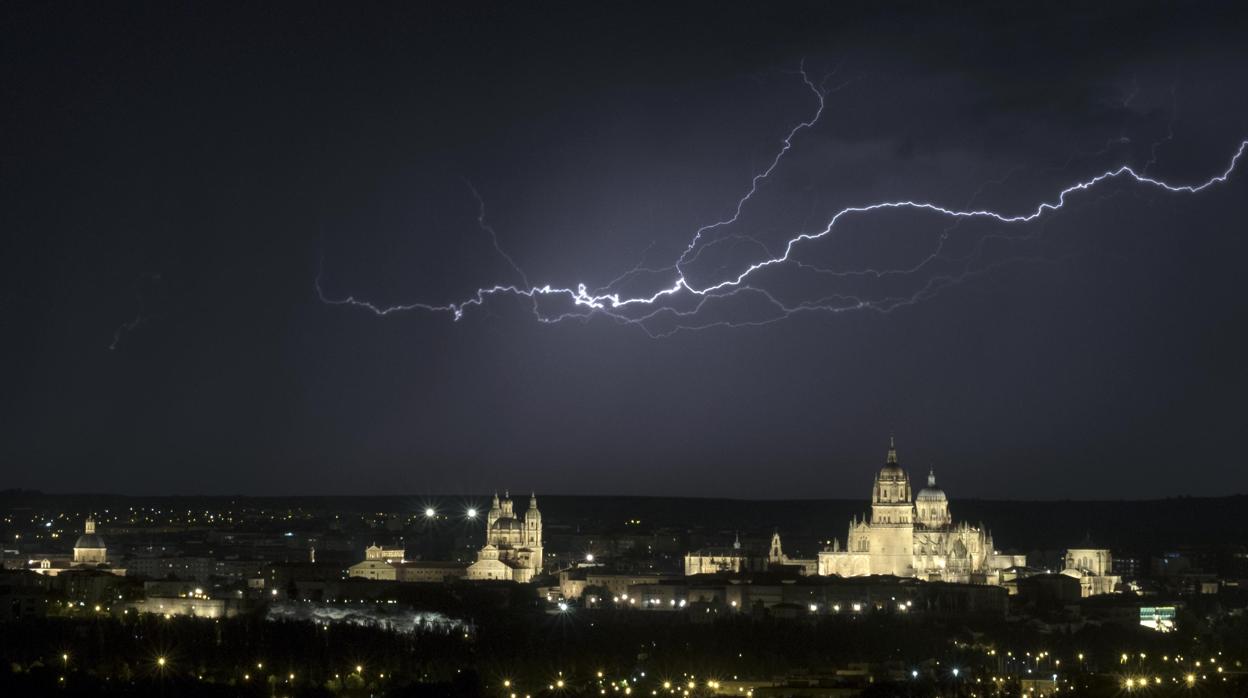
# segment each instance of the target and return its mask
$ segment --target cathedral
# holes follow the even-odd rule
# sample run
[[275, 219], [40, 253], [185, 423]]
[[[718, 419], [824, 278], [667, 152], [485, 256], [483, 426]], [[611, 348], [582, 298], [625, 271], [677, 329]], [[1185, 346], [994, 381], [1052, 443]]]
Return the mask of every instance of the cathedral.
[[521, 519], [516, 516], [510, 496], [506, 492], [502, 500], [495, 493], [486, 520], [486, 545], [478, 552], [477, 560], [468, 567], [466, 577], [471, 580], [501, 579], [527, 583], [543, 570], [542, 521], [535, 495], [531, 495], [528, 508]]
[[998, 554], [994, 549], [991, 534], [981, 527], [953, 522], [945, 493], [937, 487], [934, 472], [929, 472], [926, 487], [913, 495], [908, 474], [899, 464], [895, 444], [890, 440], [886, 462], [874, 479], [870, 518], [851, 520], [844, 550], [836, 539], [830, 548], [818, 553], [818, 574], [843, 576], [890, 575], [936, 581], [995, 583], [999, 570], [1023, 563], [1015, 556]]

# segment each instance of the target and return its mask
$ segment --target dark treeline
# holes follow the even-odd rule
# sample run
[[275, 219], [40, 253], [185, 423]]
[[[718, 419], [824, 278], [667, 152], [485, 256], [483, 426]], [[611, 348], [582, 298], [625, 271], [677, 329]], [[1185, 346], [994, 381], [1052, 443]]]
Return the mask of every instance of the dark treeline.
[[[1075, 633], [1038, 634], [1023, 624], [946, 622], [880, 614], [851, 618], [822, 617], [798, 621], [709, 614], [701, 621], [690, 614], [573, 611], [553, 615], [525, 608], [498, 611], [481, 619], [474, 632], [400, 634], [367, 627], [267, 621], [258, 615], [217, 620], [156, 617], [80, 619], [29, 619], [0, 626], [0, 654], [9, 666], [0, 676], [4, 695], [44, 695], [57, 686], [67, 695], [290, 695], [311, 696], [499, 695], [505, 679], [525, 693], [542, 696], [557, 678], [566, 681], [559, 695], [597, 694], [600, 680], [630, 679], [647, 687], [668, 679], [682, 684], [688, 674], [701, 678], [764, 677], [826, 672], [858, 661], [920, 676], [906, 691], [948, 682], [951, 666], [969, 677], [1056, 671], [1085, 675], [1088, 696], [1109, 677], [1166, 670], [1168, 681], [1175, 673], [1156, 661], [1164, 655], [1212, 656], [1221, 651], [1229, 664], [1248, 653], [1248, 623], [1238, 618], [1198, 636], [1185, 633], [1159, 634], [1135, 628], [1089, 626]], [[1202, 686], [1202, 695], [1235, 695], [1243, 684]], [[1041, 652], [1047, 653], [1043, 664], [1029, 657]]]
[[[1137, 553], [1158, 552], [1174, 546], [1243, 544], [1248, 539], [1247, 494], [1217, 498], [1182, 498], [1134, 501], [1011, 501], [951, 499], [954, 520], [984, 524], [993, 532], [998, 548], [1022, 551], [1071, 548], [1091, 536], [1097, 544]], [[850, 517], [866, 514], [870, 506], [865, 496], [856, 500], [743, 500], [687, 498], [542, 496], [539, 501], [547, 527], [598, 532], [648, 531], [658, 527], [703, 530], [712, 534], [738, 530], [758, 536], [777, 528], [788, 536], [815, 539], [844, 538]], [[448, 512], [488, 504], [488, 495], [459, 496], [281, 497], [131, 497], [119, 495], [49, 495], [26, 491], [0, 492], [0, 508], [81, 512], [144, 505], [176, 510], [238, 508], [269, 509], [297, 508], [322, 514], [387, 512], [416, 515], [429, 505]], [[627, 526], [626, 521], [641, 520], [641, 526]], [[1164, 527], [1149, 523], [1165, 521]]]

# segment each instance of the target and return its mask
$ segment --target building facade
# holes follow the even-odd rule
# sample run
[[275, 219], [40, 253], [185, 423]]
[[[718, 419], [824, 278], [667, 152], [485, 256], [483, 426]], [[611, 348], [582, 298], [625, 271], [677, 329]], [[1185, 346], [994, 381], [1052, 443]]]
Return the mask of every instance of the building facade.
[[76, 540], [71, 557], [60, 555], [45, 555], [29, 560], [27, 569], [46, 576], [56, 576], [64, 571], [89, 569], [106, 571], [115, 575], [122, 576], [126, 573], [125, 569], [112, 566], [108, 558], [106, 545], [102, 537], [96, 533], [96, 521], [89, 515], [84, 524], [84, 533]]
[[393, 563], [402, 563], [405, 559], [405, 548], [400, 546], [379, 546], [375, 543], [365, 549], [365, 560], [378, 560]]
[[396, 563], [392, 563], [385, 560], [375, 559], [367, 559], [348, 567], [348, 577], [384, 581], [397, 581]]
[[522, 518], [515, 515], [514, 506], [509, 494], [505, 493], [502, 500], [495, 493], [486, 520], [486, 545], [478, 552], [477, 560], [467, 567], [466, 578], [470, 580], [506, 580], [528, 583], [543, 570], [542, 521], [535, 494], [531, 495], [529, 505]]
[[1065, 556], [1062, 574], [1077, 579], [1080, 584], [1082, 597], [1087, 597], [1096, 595], [1114, 593], [1122, 578], [1113, 573], [1113, 560], [1111, 550], [1095, 546], [1088, 540], [1083, 543], [1082, 547], [1068, 549]]
[[735, 573], [766, 571], [769, 564], [768, 558], [763, 554], [744, 549], [738, 535], [730, 547], [708, 547], [687, 553], [684, 559], [684, 574], [688, 576], [702, 574]]

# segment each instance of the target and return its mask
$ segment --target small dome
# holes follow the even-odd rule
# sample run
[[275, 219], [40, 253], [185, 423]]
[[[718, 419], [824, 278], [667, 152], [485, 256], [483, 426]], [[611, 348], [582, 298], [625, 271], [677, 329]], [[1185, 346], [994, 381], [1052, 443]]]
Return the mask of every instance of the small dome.
[[886, 464], [882, 467], [877, 476], [877, 481], [886, 482], [891, 481], [895, 482], [907, 480], [907, 476], [904, 470], [900, 467], [893, 438], [890, 435], [890, 442], [886, 460]]
[[514, 518], [501, 518], [494, 522], [493, 527], [494, 530], [522, 531], [524, 528], [523, 524], [518, 520]]
[[879, 471], [878, 480], [883, 481], [899, 481], [907, 479], [905, 472], [898, 464], [887, 464]]
[[916, 497], [916, 501], [937, 501], [942, 502], [947, 500], [945, 493], [936, 484], [934, 470], [929, 470], [927, 485], [928, 486], [919, 491]]

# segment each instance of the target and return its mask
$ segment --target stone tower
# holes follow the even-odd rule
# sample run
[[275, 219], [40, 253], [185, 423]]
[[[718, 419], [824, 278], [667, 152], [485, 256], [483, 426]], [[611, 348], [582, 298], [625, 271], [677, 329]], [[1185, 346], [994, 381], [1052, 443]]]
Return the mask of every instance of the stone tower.
[[543, 551], [541, 514], [538, 508], [535, 493], [531, 493], [529, 504], [524, 516], [525, 535], [524, 546], [532, 550], [532, 564], [536, 573], [540, 573], [543, 566]]
[[914, 508], [908, 476], [899, 464], [894, 441], [891, 436], [885, 464], [877, 474], [873, 490], [870, 532], [871, 573], [909, 576], [913, 574], [914, 531]]

